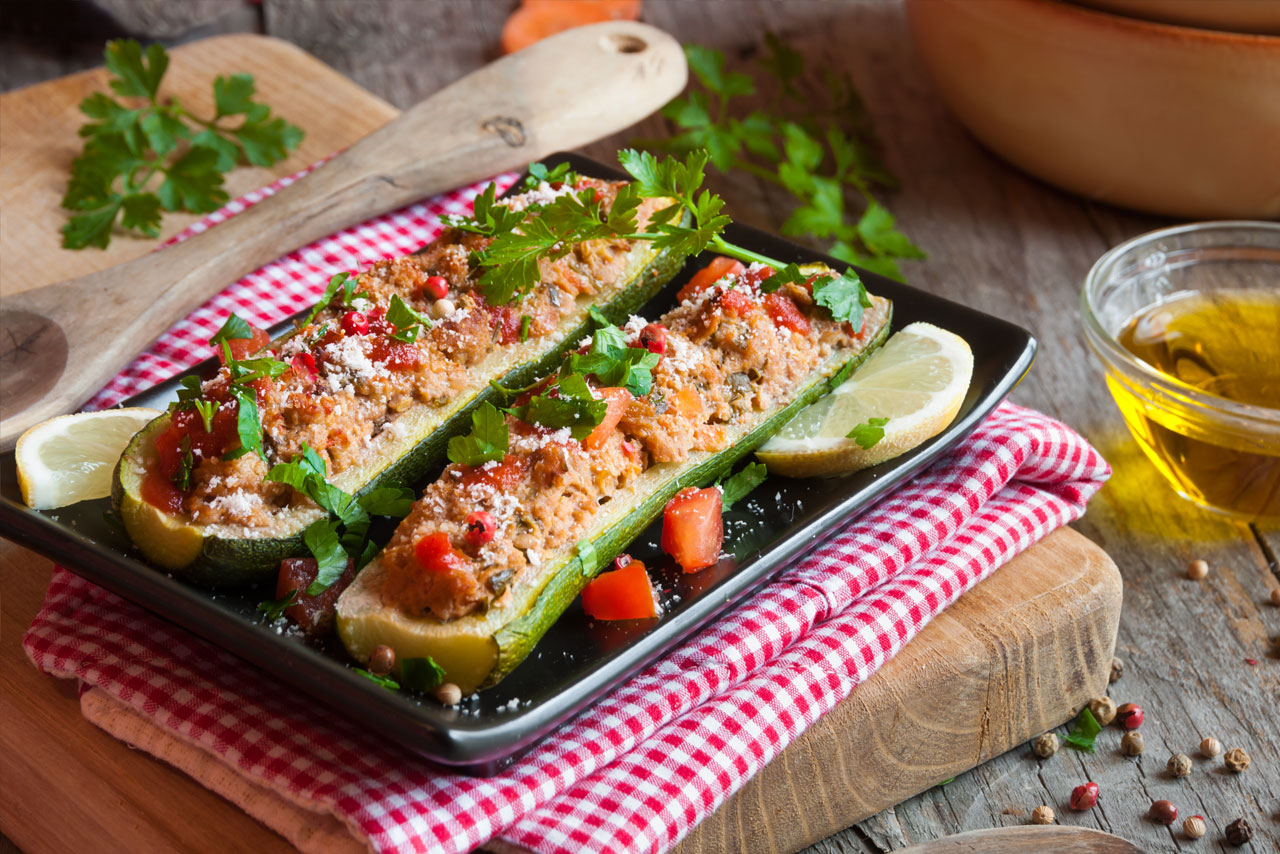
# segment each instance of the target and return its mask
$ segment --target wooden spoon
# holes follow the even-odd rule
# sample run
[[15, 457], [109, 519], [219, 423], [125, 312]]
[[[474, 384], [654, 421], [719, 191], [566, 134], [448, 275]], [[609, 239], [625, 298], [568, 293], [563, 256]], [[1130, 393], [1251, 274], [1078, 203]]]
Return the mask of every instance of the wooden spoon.
[[1100, 831], [1087, 828], [1063, 826], [1029, 826], [1022, 826], [986, 829], [954, 835], [900, 849], [896, 854], [1019, 854], [1033, 850], [1042, 854], [1142, 854], [1142, 849], [1119, 837]]
[[0, 299], [0, 449], [8, 450], [27, 427], [79, 406], [173, 324], [225, 286], [287, 252], [370, 217], [445, 190], [524, 165], [554, 151], [578, 147], [638, 122], [677, 95], [685, 85], [688, 70], [679, 43], [658, 29], [637, 22], [613, 21], [568, 30], [482, 68], [427, 98], [302, 179], [220, 225], [183, 242], [115, 267]]

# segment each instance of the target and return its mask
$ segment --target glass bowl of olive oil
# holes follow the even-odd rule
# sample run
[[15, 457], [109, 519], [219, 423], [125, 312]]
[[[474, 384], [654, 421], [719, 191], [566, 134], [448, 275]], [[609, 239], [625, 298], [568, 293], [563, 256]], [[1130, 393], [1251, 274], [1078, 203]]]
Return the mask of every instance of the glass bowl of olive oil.
[[1202, 223], [1158, 230], [1126, 242], [1105, 254], [1088, 273], [1081, 298], [1086, 338], [1104, 366], [1108, 386], [1129, 429], [1143, 451], [1182, 496], [1203, 507], [1245, 521], [1280, 522], [1280, 222], [1227, 221]]

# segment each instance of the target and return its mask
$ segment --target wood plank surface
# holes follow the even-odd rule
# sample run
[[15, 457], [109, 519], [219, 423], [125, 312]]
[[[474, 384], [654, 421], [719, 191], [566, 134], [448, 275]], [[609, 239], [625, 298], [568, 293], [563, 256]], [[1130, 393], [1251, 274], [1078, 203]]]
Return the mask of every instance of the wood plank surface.
[[[1081, 201], [1015, 171], [978, 146], [941, 105], [912, 45], [897, 0], [647, 0], [643, 18], [679, 37], [724, 49], [735, 69], [759, 54], [763, 31], [773, 29], [807, 54], [812, 82], [824, 66], [853, 75], [903, 188], [887, 200], [901, 227], [930, 253], [929, 260], [904, 267], [911, 284], [965, 302], [1033, 329], [1042, 344], [1037, 364], [1013, 397], [1073, 424], [1109, 458], [1117, 473], [1076, 528], [1113, 555], [1127, 587], [1117, 652], [1127, 663], [1124, 678], [1111, 689], [1117, 701], [1136, 700], [1147, 709], [1147, 753], [1133, 761], [1106, 747], [1093, 756], [1063, 755], [1043, 765], [1019, 748], [813, 845], [805, 854], [877, 854], [960, 831], [1024, 823], [1037, 803], [1055, 804], [1061, 822], [1101, 828], [1131, 839], [1150, 851], [1275, 852], [1280, 823], [1280, 736], [1274, 705], [1280, 696], [1280, 653], [1268, 651], [1268, 640], [1280, 635], [1280, 611], [1266, 600], [1280, 585], [1280, 535], [1224, 521], [1191, 507], [1169, 491], [1129, 439], [1080, 335], [1076, 306], [1080, 282], [1094, 260], [1112, 244], [1168, 222]], [[510, 0], [461, 0], [435, 4], [366, 0], [265, 0], [256, 10], [256, 28], [300, 45], [396, 106], [406, 106], [492, 57]], [[105, 38], [123, 34], [121, 25], [85, 15], [91, 4], [49, 0], [22, 11], [50, 16], [19, 32], [0, 31], [0, 86], [11, 89], [91, 65]], [[714, 176], [737, 218], [775, 231], [791, 210], [786, 196], [748, 175]], [[1172, 781], [1161, 770], [1173, 750], [1191, 753], [1204, 734], [1247, 749], [1255, 763], [1243, 776], [1225, 774], [1198, 760], [1192, 778]], [[1143, 818], [1151, 798], [1171, 797], [1183, 812], [1205, 814], [1210, 834], [1196, 844]], [[177, 40], [249, 26], [238, 2], [226, 2], [221, 17], [203, 17], [185, 31], [167, 20], [164, 38]], [[1102, 807], [1079, 815], [1060, 808], [1071, 788], [1086, 778], [1098, 781], [1103, 792]], [[670, 133], [667, 123], [657, 118], [586, 151], [604, 158], [631, 138]], [[1252, 846], [1229, 847], [1221, 834], [1226, 823], [1246, 815], [1257, 831]], [[1186, 581], [1182, 569], [1193, 556], [1206, 558], [1213, 570], [1203, 582]], [[795, 818], [766, 801], [759, 811], [770, 830]], [[0, 639], [7, 650], [22, 627], [8, 618], [9, 584]], [[155, 0], [104, 0], [103, 6], [155, 7]], [[6, 793], [18, 776], [0, 768]]]

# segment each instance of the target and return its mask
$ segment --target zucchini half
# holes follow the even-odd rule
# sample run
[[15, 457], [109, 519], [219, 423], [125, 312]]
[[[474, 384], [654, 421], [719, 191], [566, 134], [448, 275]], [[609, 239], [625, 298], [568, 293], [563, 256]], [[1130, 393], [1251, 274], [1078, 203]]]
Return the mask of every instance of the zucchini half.
[[517, 666], [586, 585], [606, 565], [661, 514], [668, 501], [683, 487], [704, 485], [727, 473], [736, 462], [756, 449], [798, 413], [831, 390], [833, 377], [847, 364], [859, 365], [887, 339], [891, 314], [860, 351], [844, 350], [835, 353], [798, 385], [794, 400], [733, 429], [728, 447], [719, 453], [695, 452], [684, 462], [657, 464], [645, 471], [627, 490], [614, 495], [583, 538], [593, 546], [583, 554], [573, 543], [544, 558], [537, 570], [511, 590], [511, 596], [492, 608], [451, 621], [408, 617], [396, 607], [382, 604], [381, 589], [386, 570], [378, 557], [365, 567], [337, 602], [337, 630], [350, 655], [365, 663], [376, 646], [384, 644], [396, 650], [397, 658], [430, 657], [445, 670], [445, 680], [457, 684], [464, 694], [496, 684]]
[[[449, 437], [467, 431], [472, 410], [498, 394], [489, 384], [493, 379], [508, 387], [521, 387], [557, 368], [563, 355], [592, 329], [588, 308], [594, 306], [614, 323], [621, 324], [665, 285], [681, 267], [681, 260], [665, 250], [657, 251], [649, 241], [636, 241], [619, 284], [603, 295], [577, 297], [576, 311], [562, 317], [559, 327], [547, 336], [495, 350], [471, 369], [469, 385], [444, 407], [412, 406], [395, 419], [401, 430], [385, 431], [373, 440], [373, 452], [366, 463], [343, 470], [329, 480], [346, 492], [358, 495], [380, 487], [413, 485], [443, 459]], [[163, 511], [142, 498], [141, 487], [146, 473], [156, 462], [153, 439], [170, 424], [167, 412], [143, 428], [130, 442], [115, 469], [111, 498], [129, 536], [149, 561], [186, 580], [205, 587], [230, 588], [262, 582], [274, 583], [281, 559], [307, 553], [301, 532], [324, 513], [319, 507], [305, 507], [278, 514], [271, 526], [263, 528], [197, 524]]]

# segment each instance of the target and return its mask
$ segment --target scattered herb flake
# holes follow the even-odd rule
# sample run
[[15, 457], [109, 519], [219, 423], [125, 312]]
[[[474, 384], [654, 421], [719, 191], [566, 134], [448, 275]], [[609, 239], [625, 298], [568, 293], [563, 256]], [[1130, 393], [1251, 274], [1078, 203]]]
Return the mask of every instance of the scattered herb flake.
[[286, 596], [280, 599], [263, 601], [257, 604], [257, 610], [265, 615], [268, 622], [274, 622], [280, 619], [286, 609], [296, 604], [298, 592], [296, 588], [290, 590]]
[[765, 465], [755, 462], [751, 462], [740, 471], [724, 479], [718, 483], [722, 491], [722, 510], [727, 510], [761, 484], [767, 477], [767, 469]]
[[853, 439], [863, 450], [872, 448], [882, 440], [884, 435], [884, 427], [890, 420], [886, 417], [872, 417], [865, 422], [858, 424], [848, 433], [846, 438]]
[[401, 676], [400, 683], [402, 687], [415, 692], [427, 692], [435, 689], [441, 685], [446, 671], [429, 656], [405, 658], [400, 660]]
[[1095, 738], [1101, 732], [1101, 727], [1086, 705], [1078, 716], [1069, 734], [1063, 737], [1063, 744], [1079, 751], [1093, 753], [1095, 749]]

